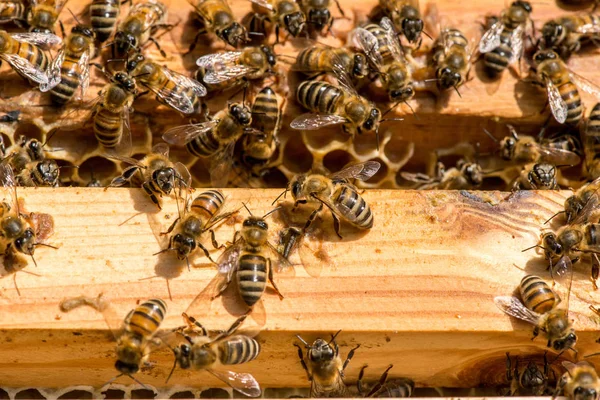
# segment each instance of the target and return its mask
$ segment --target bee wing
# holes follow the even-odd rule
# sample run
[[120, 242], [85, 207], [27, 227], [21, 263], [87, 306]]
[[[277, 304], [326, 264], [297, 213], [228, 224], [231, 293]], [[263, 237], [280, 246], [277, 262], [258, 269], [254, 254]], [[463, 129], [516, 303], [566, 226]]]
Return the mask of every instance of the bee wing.
[[330, 178], [335, 179], [357, 179], [363, 181], [367, 180], [377, 173], [380, 167], [380, 163], [376, 161], [369, 161], [361, 163], [355, 164], [346, 167], [340, 171], [330, 175]]
[[63, 40], [59, 37], [51, 33], [41, 33], [28, 32], [24, 33], [15, 33], [11, 34], [12, 38], [20, 42], [24, 42], [32, 44], [38, 46], [51, 46], [60, 44]]
[[209, 121], [198, 124], [192, 124], [175, 127], [168, 130], [162, 136], [163, 140], [171, 145], [180, 146], [184, 146], [191, 141], [200, 135], [212, 129], [216, 126], [218, 121], [215, 120]]
[[379, 43], [377, 38], [372, 33], [365, 29], [358, 27], [351, 31], [348, 38], [348, 43], [364, 52], [367, 57], [377, 70], [382, 70], [383, 66], [383, 59], [379, 51]]
[[204, 68], [212, 69], [215, 65], [219, 65], [226, 66], [229, 64], [235, 64], [239, 59], [242, 53], [243, 52], [237, 51], [227, 51], [229, 52], [218, 53], [214, 53], [206, 55], [199, 57], [196, 61], [197, 66]]
[[243, 242], [240, 238], [237, 242], [226, 248], [226, 249], [219, 257], [217, 261], [217, 267], [218, 271], [222, 274], [226, 274], [230, 273], [236, 269], [237, 267], [241, 251], [241, 247]]
[[278, 274], [282, 274], [291, 277], [295, 276], [295, 269], [291, 263], [279, 253], [275, 247], [269, 242], [267, 242], [267, 253], [269, 253], [269, 257], [271, 264], [271, 268]]
[[589, 24], [584, 24], [575, 29], [575, 32], [579, 33], [586, 34], [600, 33], [600, 25], [593, 23], [587, 23]]
[[151, 150], [151, 153], [161, 155], [167, 158], [169, 157], [169, 148], [168, 144], [164, 143], [158, 143], [153, 146]]
[[79, 60], [77, 64], [79, 68], [80, 72], [80, 93], [79, 95], [81, 99], [83, 99], [87, 90], [89, 87], [90, 69], [89, 65], [90, 55], [90, 51], [88, 50], [83, 53]]
[[207, 91], [205, 87], [199, 82], [195, 79], [186, 76], [171, 70], [165, 67], [163, 68], [163, 72], [170, 80], [174, 81], [177, 85], [185, 87], [191, 89], [197, 96], [202, 97], [207, 96]]
[[550, 79], [546, 79], [546, 85], [548, 96], [548, 101], [553, 115], [557, 121], [562, 124], [566, 121], [567, 117], [568, 108], [566, 102], [562, 98], [558, 89], [552, 82]]
[[530, 144], [536, 147], [537, 151], [542, 155], [542, 159], [547, 162], [557, 165], [576, 165], [581, 162], [581, 158], [575, 153], [571, 151], [563, 149], [546, 146], [535, 142]]
[[117, 161], [123, 162], [128, 164], [137, 166], [142, 168], [146, 167], [139, 160], [112, 152], [109, 152], [103, 155], [105, 157], [112, 160]]
[[575, 84], [581, 89], [587, 93], [594, 96], [598, 100], [600, 100], [600, 87], [594, 83], [580, 75], [579, 75], [572, 71], [569, 72], [570, 77]]
[[208, 84], [218, 84], [220, 83], [238, 79], [247, 75], [255, 69], [244, 65], [230, 65], [230, 66], [217, 70], [207, 70], [203, 78], [203, 81]]
[[303, 267], [310, 276], [316, 277], [320, 276], [324, 266], [326, 265], [330, 268], [336, 268], [335, 257], [331, 256], [330, 252], [336, 248], [327, 244], [326, 239], [326, 235], [324, 231], [313, 224], [309, 229], [300, 236], [296, 245], [297, 250]]
[[254, 377], [248, 373], [240, 373], [229, 371], [219, 371], [211, 369], [207, 371], [237, 391], [246, 396], [251, 397], [259, 397], [262, 393], [260, 386]]
[[157, 85], [153, 83], [145, 84], [145, 86], [153, 92], [168, 105], [185, 114], [191, 114], [195, 112], [194, 106], [192, 101], [185, 93], [178, 91], [182, 88], [191, 88], [197, 96], [205, 96], [207, 93], [206, 88], [198, 82], [192, 79], [176, 73], [165, 68], [163, 71], [169, 80], [175, 83], [175, 87], [171, 88], [163, 84]]
[[58, 52], [56, 56], [48, 67], [46, 73], [48, 81], [47, 83], [40, 83], [40, 92], [46, 92], [50, 90], [60, 83], [61, 79], [61, 70], [65, 57], [65, 49], [63, 46]]
[[563, 286], [570, 287], [571, 279], [572, 279], [573, 269], [572, 262], [569, 256], [565, 255], [557, 262], [557, 264], [553, 266], [553, 276], [556, 276], [555, 280], [562, 284]]
[[269, 10], [273, 11], [274, 9], [273, 5], [267, 0], [250, 0], [251, 2]]
[[15, 54], [11, 54], [3, 53], [5, 54], [0, 54], [0, 58], [6, 61], [16, 70], [20, 73], [25, 76], [29, 79], [39, 84], [48, 85], [48, 77], [45, 71], [41, 70], [32, 64], [27, 60]]
[[229, 181], [230, 171], [231, 173], [234, 161], [233, 154], [234, 152], [235, 142], [231, 142], [224, 147], [221, 151], [211, 157], [210, 168], [211, 185], [214, 187], [226, 187]]
[[510, 61], [511, 64], [518, 60], [518, 59], [522, 57], [523, 49], [523, 45], [524, 31], [523, 26], [519, 25], [518, 27], [514, 29], [511, 35], [510, 44], [512, 51], [512, 55]]
[[17, 199], [16, 186], [17, 186], [16, 181], [14, 174], [13, 168], [9, 164], [7, 158], [0, 163], [0, 183], [2, 198], [0, 200], [8, 206], [10, 210], [19, 210], [19, 204]]
[[415, 173], [401, 172], [401, 177], [404, 179], [412, 182], [425, 184], [434, 182], [436, 178], [433, 178], [425, 174], [421, 173]]
[[[600, 194], [599, 189], [596, 189], [592, 195], [590, 195], [584, 206], [578, 214], [576, 218], [570, 223], [573, 225], [578, 225], [582, 224], [587, 223], [590, 216], [599, 208], [600, 204]], [[599, 178], [590, 184], [596, 184]]]
[[388, 47], [391, 52], [393, 57], [397, 62], [404, 63], [405, 60], [401, 46], [392, 21], [389, 18], [385, 17], [380, 20], [380, 26], [385, 30], [386, 34], [386, 40]]
[[180, 176], [181, 179], [181, 183], [187, 188], [189, 188], [185, 191], [187, 192], [191, 189], [192, 183], [192, 178], [190, 173], [188, 169], [184, 164], [180, 162], [176, 162], [175, 164], [174, 162], [174, 167]]
[[323, 114], [307, 113], [301, 115], [297, 117], [289, 124], [292, 129], [304, 130], [317, 130], [327, 126], [334, 125], [342, 124], [347, 122], [347, 119], [341, 116], [334, 114]]
[[489, 30], [485, 32], [480, 41], [479, 46], [479, 53], [486, 53], [491, 51], [498, 47], [501, 43], [501, 34], [504, 28], [504, 24], [500, 21], [498, 21], [491, 26]]
[[540, 315], [532, 311], [525, 307], [519, 299], [513, 296], [498, 296], [494, 298], [494, 302], [499, 309], [505, 313], [509, 315], [532, 324], [537, 325]]

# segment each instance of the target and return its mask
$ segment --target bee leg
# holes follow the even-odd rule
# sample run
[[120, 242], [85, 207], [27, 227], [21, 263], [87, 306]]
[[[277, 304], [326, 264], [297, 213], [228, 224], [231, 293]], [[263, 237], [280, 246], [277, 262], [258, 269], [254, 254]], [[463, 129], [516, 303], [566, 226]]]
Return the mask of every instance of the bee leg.
[[362, 380], [364, 375], [364, 371], [368, 366], [368, 364], [366, 364], [360, 369], [356, 384], [357, 386], [358, 394], [362, 397], [366, 397], [364, 396], [363, 385]]
[[342, 235], [340, 233], [340, 221], [338, 217], [333, 213], [332, 213], [334, 229], [337, 235], [340, 239], [343, 239]]
[[[323, 203], [321, 203], [319, 207], [314, 210], [310, 215], [303, 229], [303, 231], [306, 231], [310, 226], [313, 222], [318, 214], [323, 208]], [[297, 203], [301, 202], [299, 201], [295, 202]], [[303, 202], [306, 203], [306, 201]], [[296, 207], [296, 206], [297, 205], [293, 206]]]
[[197, 242], [198, 247], [203, 251], [205, 255], [212, 263], [216, 264], [216, 263], [212, 258], [210, 255], [210, 254], [206, 248], [201, 243]]
[[[341, 372], [342, 376], [344, 375], [344, 372], [351, 359], [353, 358], [356, 349], [360, 348], [360, 344], [355, 347], [355, 348], [351, 349], [347, 356], [347, 357], [343, 364]], [[337, 348], [337, 344], [336, 342], [336, 346]]]
[[509, 353], [507, 351], [506, 353], [506, 378], [508, 382], [511, 382], [512, 380], [512, 365]]
[[149, 93], [151, 91], [147, 90], [145, 91], [143, 91], [136, 94], [135, 97], [136, 100], [140, 97], [145, 95]]
[[120, 176], [113, 179], [109, 185], [105, 188], [106, 191], [108, 187], [118, 187], [123, 185], [130, 181], [133, 176], [135, 173], [139, 168], [138, 166], [132, 166], [127, 168], [126, 168]]
[[211, 237], [211, 243], [215, 249], [221, 249], [227, 247], [223, 244], [219, 245], [216, 239], [214, 230], [211, 229], [210, 231]]
[[160, 45], [156, 39], [152, 37], [151, 36], [148, 40], [155, 44], [160, 53], [163, 58], [167, 58], [167, 57], [166, 53], [162, 49]]
[[533, 331], [533, 337], [531, 338], [532, 342], [539, 334], [539, 328], [536, 326]]
[[596, 253], [592, 253], [592, 264], [591, 275], [592, 283], [594, 287], [594, 291], [598, 289], [597, 282], [596, 282], [600, 273], [600, 259], [599, 259], [597, 254]]
[[59, 25], [60, 27], [63, 40], [65, 39], [66, 35], [63, 23], [59, 19]]
[[209, 333], [208, 332], [204, 326], [192, 316], [188, 316], [186, 313], [182, 313], [183, 318], [185, 319], [191, 329], [192, 325], [193, 325], [199, 328], [204, 336], [205, 336]]
[[303, 350], [298, 344], [294, 343], [294, 346], [298, 348], [298, 356], [300, 360], [300, 362], [307, 375], [308, 380], [311, 381], [312, 379], [310, 375], [306, 364], [304, 360], [303, 351]]
[[381, 376], [377, 384], [375, 384], [366, 397], [371, 397], [377, 393], [385, 383], [387, 381], [388, 375], [389, 370], [393, 367], [393, 364], [390, 364]]
[[177, 217], [172, 224], [168, 229], [166, 232], [160, 232], [160, 235], [166, 235], [172, 232], [176, 224], [180, 219], [180, 217]]
[[282, 295], [274, 281], [273, 276], [273, 271], [272, 264], [270, 259], [267, 259], [267, 263], [268, 263], [267, 267], [269, 272], [268, 275], [269, 282], [270, 282], [273, 288], [276, 292], [280, 299], [281, 300], [285, 299], [283, 295]]
[[200, 37], [206, 33], [206, 30], [202, 30], [198, 31], [189, 47], [187, 52], [183, 54], [183, 56], [187, 56], [189, 54], [193, 52], [196, 47], [198, 41]]
[[562, 392], [564, 385], [565, 387], [566, 381], [566, 375], [568, 375], [568, 372], [567, 372], [557, 381], [557, 385], [555, 390], [552, 396], [552, 400], [555, 400], [559, 393]]

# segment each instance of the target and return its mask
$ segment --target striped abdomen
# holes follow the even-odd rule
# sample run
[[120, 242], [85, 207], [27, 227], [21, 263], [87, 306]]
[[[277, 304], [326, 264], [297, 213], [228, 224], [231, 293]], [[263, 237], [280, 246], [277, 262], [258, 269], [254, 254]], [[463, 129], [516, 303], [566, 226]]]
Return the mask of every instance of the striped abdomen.
[[306, 48], [299, 53], [296, 59], [297, 70], [309, 72], [332, 72], [332, 49], [319, 46], [315, 46]]
[[201, 134], [196, 137], [191, 141], [186, 144], [186, 147], [189, 152], [197, 157], [208, 157], [214, 154], [219, 150], [220, 146], [220, 142], [217, 136], [217, 129], [216, 127], [206, 132]]
[[373, 225], [373, 216], [369, 206], [356, 190], [344, 184], [340, 184], [333, 196], [333, 203], [338, 210], [349, 210], [348, 214], [342, 211], [342, 215], [347, 215], [346, 221], [359, 228], [364, 229], [370, 229]]
[[337, 107], [343, 97], [343, 92], [338, 88], [328, 83], [319, 81], [304, 81], [298, 86], [297, 93], [297, 100], [302, 106], [311, 111], [317, 113], [334, 114]]
[[239, 259], [239, 264], [236, 275], [240, 295], [245, 303], [251, 308], [261, 297], [266, 288], [267, 272], [267, 260], [262, 255], [251, 253], [243, 253]]
[[241, 335], [230, 336], [226, 341], [221, 342], [219, 345], [219, 358], [222, 364], [227, 365], [242, 364], [253, 360], [260, 354], [260, 345], [257, 341], [250, 337]]
[[508, 66], [513, 55], [513, 52], [511, 46], [511, 39], [512, 31], [505, 28], [500, 36], [501, 44], [491, 51], [484, 54], [484, 65], [488, 73], [495, 75], [504, 71]]
[[[25, 59], [35, 66], [39, 69], [45, 71], [47, 68], [49, 63], [48, 58], [45, 52], [38, 47], [32, 44], [24, 42], [20, 42], [15, 40], [16, 45], [12, 48], [16, 50], [13, 53]], [[24, 76], [18, 72], [20, 71], [14, 70], [22, 76]]]
[[128, 316], [125, 322], [125, 330], [136, 335], [144, 337], [152, 336], [158, 329], [166, 314], [167, 307], [164, 301], [160, 299], [152, 299], [143, 303], [134, 309]]
[[251, 110], [253, 116], [252, 121], [252, 127], [264, 133], [272, 133], [277, 129], [280, 121], [281, 114], [277, 94], [269, 87], [265, 87], [257, 96]]
[[207, 221], [216, 215], [224, 204], [225, 198], [221, 191], [217, 190], [210, 190], [200, 193], [192, 202], [190, 208], [191, 213], [203, 216], [205, 221]]
[[13, 20], [26, 20], [26, 7], [24, 3], [19, 1], [0, 1], [0, 23], [9, 22]]
[[81, 71], [77, 63], [79, 62], [79, 57], [75, 58], [71, 57], [66, 53], [61, 69], [61, 82], [51, 90], [51, 100], [55, 103], [60, 105], [65, 104], [72, 99], [80, 84], [81, 76]]
[[96, 138], [101, 145], [107, 148], [113, 148], [117, 146], [121, 139], [123, 131], [122, 126], [123, 121], [121, 112], [113, 112], [101, 105], [94, 117], [93, 127]]
[[363, 28], [368, 31], [374, 35], [377, 39], [378, 43], [378, 47], [377, 51], [383, 59], [383, 64], [387, 65], [396, 61], [389, 47], [385, 31], [379, 25], [375, 24], [369, 24]]
[[585, 126], [583, 139], [585, 154], [585, 159], [588, 178], [595, 179], [600, 176], [600, 103], [597, 103], [592, 109]]
[[539, 277], [532, 275], [527, 275], [522, 280], [519, 287], [522, 300], [524, 305], [529, 309], [540, 314], [550, 311], [557, 303], [557, 299], [555, 294], [548, 284]]
[[406, 398], [411, 397], [414, 387], [414, 383], [412, 380], [404, 378], [397, 379], [388, 381], [375, 393], [373, 397], [380, 398]]
[[600, 245], [600, 224], [596, 223], [591, 223], [586, 225], [585, 232], [585, 236], [586, 244], [589, 246], [596, 246]]
[[562, 99], [564, 100], [567, 106], [567, 118], [565, 123], [574, 125], [578, 124], [581, 119], [583, 115], [583, 109], [580, 95], [578, 90], [575, 84], [570, 81], [567, 81], [560, 85], [558, 85], [558, 89]]
[[90, 7], [91, 23], [93, 29], [96, 35], [96, 39], [101, 43], [108, 40], [115, 28], [120, 11], [120, 0], [92, 0], [92, 3]]

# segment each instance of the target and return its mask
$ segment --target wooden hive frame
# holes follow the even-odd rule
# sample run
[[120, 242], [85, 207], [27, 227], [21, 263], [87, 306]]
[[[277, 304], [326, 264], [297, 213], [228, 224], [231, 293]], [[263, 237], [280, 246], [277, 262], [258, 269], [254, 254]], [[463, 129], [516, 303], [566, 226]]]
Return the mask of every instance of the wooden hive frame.
[[[348, 381], [353, 382], [360, 367], [368, 362], [370, 379], [375, 377], [390, 363], [394, 363], [393, 376], [409, 376], [420, 386], [471, 387], [504, 383], [504, 354], [539, 355], [546, 349], [544, 339], [530, 341], [531, 327], [504, 316], [493, 304], [493, 296], [512, 293], [525, 273], [545, 274], [545, 262], [533, 252], [521, 253], [523, 249], [535, 244], [544, 221], [561, 207], [567, 192], [521, 193], [507, 200], [508, 193], [492, 192], [428, 192], [369, 190], [363, 195], [372, 206], [376, 220], [373, 230], [366, 234], [351, 232], [346, 239], [326, 246], [336, 265], [325, 265], [319, 278], [312, 277], [297, 265], [295, 278], [281, 281], [285, 300], [266, 294], [267, 324], [259, 337], [264, 349], [259, 360], [235, 370], [251, 372], [264, 387], [302, 387], [308, 384], [295, 354], [295, 334], [301, 334], [308, 340], [342, 329], [339, 340], [343, 354], [360, 342], [362, 346], [349, 366]], [[168, 299], [167, 277], [171, 294], [166, 329], [181, 325], [180, 315], [215, 274], [213, 268], [204, 266], [187, 271], [184, 263], [151, 255], [161, 249], [153, 233], [153, 222], [143, 214], [157, 211], [139, 189], [20, 189], [29, 210], [53, 214], [56, 225], [51, 241], [59, 250], [41, 248], [35, 253], [39, 268], [29, 265], [26, 270], [40, 275], [17, 273], [18, 293], [9, 274], [0, 284], [0, 387], [61, 387], [81, 384], [99, 386], [114, 376], [114, 344], [101, 315], [85, 307], [64, 315], [57, 306], [66, 297], [104, 293], [122, 316], [139, 302], [154, 296]], [[390, 131], [417, 145], [413, 165], [420, 168], [430, 151], [462, 141], [482, 142], [482, 124], [499, 137], [503, 135], [505, 122], [518, 123], [522, 132], [535, 133], [543, 121], [544, 94], [506, 73], [493, 97], [478, 76], [464, 87], [461, 99], [452, 92], [446, 102], [424, 95], [411, 102], [417, 116], [400, 107], [397, 112], [407, 120], [388, 127]], [[570, 308], [579, 337], [579, 355], [597, 351], [598, 323], [587, 307], [598, 302], [598, 294], [590, 288], [587, 265], [577, 265]], [[47, 100], [13, 84], [14, 74], [0, 75], [3, 98], [0, 112], [22, 109], [24, 121], [32, 121], [47, 135], [58, 112], [46, 107], [43, 114], [37, 105]], [[181, 58], [191, 41], [194, 24], [188, 22], [191, 9], [183, 0], [171, 0], [171, 19], [184, 21], [166, 36], [163, 46], [170, 57], [163, 62], [178, 72], [191, 72], [193, 57]], [[134, 135], [145, 138], [139, 149], [148, 149], [147, 129], [157, 138], [168, 126], [185, 121], [149, 98], [135, 104]], [[476, 30], [483, 14], [499, 11], [504, 4], [485, 0], [466, 10], [463, 2], [445, 0], [436, 2], [441, 14], [453, 16], [451, 22], [467, 31]], [[280, 191], [227, 189], [231, 202], [245, 202], [258, 213], [266, 212]], [[172, 362], [168, 350], [153, 354], [154, 367], [138, 376], [145, 383], [162, 388]], [[350, 20], [338, 20], [334, 30], [339, 38], [357, 21], [362, 21], [376, 1], [369, 0], [357, 6], [340, 1]], [[169, 385], [216, 387], [222, 384], [207, 374], [177, 371]], [[573, 57], [571, 68], [596, 82], [598, 73], [592, 54]], [[537, 24], [562, 12], [553, 2], [535, 4], [534, 18]], [[57, 138], [57, 145], [72, 153], [80, 137], [91, 132], [73, 132], [73, 140]], [[231, 0], [236, 16], [241, 17], [250, 10], [250, 2]], [[94, 70], [88, 97], [92, 98], [105, 82]], [[300, 112], [290, 93], [284, 125]], [[176, 215], [175, 203], [170, 201], [159, 216], [167, 226], [166, 215]], [[230, 240], [234, 227], [228, 225], [218, 231], [218, 241]], [[83, 11], [85, 3], [72, 1], [68, 5], [76, 15]], [[289, 42], [277, 51], [294, 55], [295, 43]], [[161, 56], [150, 46], [148, 54], [157, 59]], [[483, 140], [482, 152], [495, 145]], [[200, 46], [193, 55], [206, 53], [208, 48]], [[274, 231], [282, 226], [275, 220], [271, 225]], [[73, 21], [66, 17], [67, 32]], [[322, 39], [335, 45], [337, 39]]]

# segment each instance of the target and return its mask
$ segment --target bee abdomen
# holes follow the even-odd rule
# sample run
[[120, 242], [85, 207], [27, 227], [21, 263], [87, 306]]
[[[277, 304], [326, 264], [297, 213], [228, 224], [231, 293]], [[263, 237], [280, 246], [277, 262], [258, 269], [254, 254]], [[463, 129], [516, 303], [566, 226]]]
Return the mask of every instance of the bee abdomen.
[[11, 20], [16, 19], [20, 20], [25, 19], [26, 12], [26, 8], [24, 3], [16, 1], [5, 1], [0, 3], [0, 24]]
[[93, 0], [90, 7], [91, 23], [93, 30], [95, 31], [97, 40], [102, 43], [106, 41], [111, 35], [115, 27], [120, 10], [120, 6], [117, 0]]
[[279, 118], [279, 106], [277, 96], [273, 90], [269, 87], [267, 87], [258, 94], [252, 107], [253, 121], [253, 126], [257, 129], [263, 132], [271, 132], [275, 130], [277, 126]]
[[205, 215], [208, 219], [216, 215], [220, 208], [223, 206], [225, 199], [222, 193], [218, 190], [208, 190], [200, 194], [193, 200], [190, 208], [193, 212]]
[[586, 237], [586, 241], [588, 245], [597, 246], [600, 242], [600, 224], [594, 223], [586, 226], [585, 233]]
[[220, 147], [219, 141], [215, 133], [215, 129], [208, 131], [205, 133], [198, 136], [193, 140], [189, 142], [186, 146], [189, 152], [194, 155], [198, 157], [207, 157], [215, 154]]
[[143, 336], [147, 336], [151, 335], [157, 331], [166, 314], [167, 307], [164, 301], [160, 299], [152, 299], [143, 303], [134, 309], [126, 321], [127, 330], [136, 334]]
[[339, 193], [336, 199], [334, 199], [334, 203], [338, 209], [348, 210], [348, 214], [344, 213], [347, 217], [348, 222], [362, 229], [370, 229], [373, 225], [373, 216], [369, 206], [363, 198], [359, 195], [357, 191], [347, 186], [343, 185], [339, 191]]
[[512, 49], [507, 44], [502, 44], [490, 52], [484, 54], [484, 65], [489, 73], [494, 74], [498, 74], [504, 71], [508, 67], [510, 60], [512, 56]]
[[411, 397], [414, 387], [414, 382], [408, 379], [399, 379], [395, 380], [389, 381], [382, 386], [380, 390], [376, 392], [375, 397], [382, 398], [406, 398]]
[[555, 305], [557, 301], [555, 294], [545, 281], [538, 277], [533, 275], [527, 275], [522, 280], [520, 284], [520, 289], [521, 297], [525, 306], [536, 313], [542, 314], [551, 310]]
[[[18, 47], [15, 52], [16, 54], [25, 59], [35, 66], [42, 70], [46, 70], [48, 66], [48, 58], [45, 52], [36, 46], [32, 44], [24, 42], [18, 42]], [[19, 71], [16, 71], [22, 76]]]
[[341, 90], [334, 86], [325, 82], [317, 81], [304, 81], [298, 86], [297, 93], [297, 101], [304, 107], [311, 111], [321, 113], [333, 114], [335, 110], [339, 100], [342, 96]]
[[266, 260], [263, 256], [256, 254], [242, 254], [239, 259], [239, 266], [236, 274], [241, 297], [248, 306], [251, 307], [259, 300], [266, 287], [267, 271], [267, 264]]
[[80, 84], [80, 74], [73, 69], [76, 64], [66, 59], [61, 70], [61, 82], [51, 90], [51, 100], [59, 105], [65, 104], [71, 100]]
[[586, 128], [585, 134], [589, 136], [600, 136], [600, 103], [597, 103], [592, 109], [589, 116]]
[[581, 120], [583, 113], [583, 109], [581, 101], [580, 95], [576, 86], [571, 82], [566, 82], [559, 86], [558, 89], [562, 99], [564, 100], [567, 106], [567, 118], [565, 122], [571, 124], [577, 124]]
[[115, 113], [105, 108], [101, 108], [96, 114], [94, 118], [94, 132], [97, 139], [100, 144], [107, 148], [115, 148], [120, 141], [122, 132], [122, 119], [120, 113]]
[[242, 364], [254, 360], [259, 355], [260, 349], [260, 344], [252, 338], [242, 335], [236, 335], [231, 337], [220, 345], [220, 360], [223, 364], [227, 365]]

